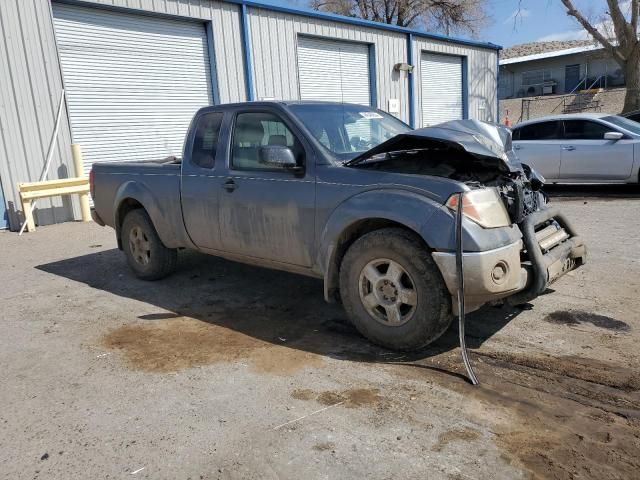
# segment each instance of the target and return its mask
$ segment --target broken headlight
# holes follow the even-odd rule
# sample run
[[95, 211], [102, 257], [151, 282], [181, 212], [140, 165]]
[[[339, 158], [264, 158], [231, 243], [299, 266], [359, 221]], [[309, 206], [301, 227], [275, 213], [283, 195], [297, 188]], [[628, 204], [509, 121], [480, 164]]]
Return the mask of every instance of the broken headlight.
[[[497, 189], [493, 188], [483, 188], [465, 192], [463, 196], [463, 201], [462, 212], [466, 217], [485, 228], [493, 228], [510, 226], [512, 222]], [[455, 212], [458, 207], [458, 194], [454, 194], [446, 201], [446, 206]]]

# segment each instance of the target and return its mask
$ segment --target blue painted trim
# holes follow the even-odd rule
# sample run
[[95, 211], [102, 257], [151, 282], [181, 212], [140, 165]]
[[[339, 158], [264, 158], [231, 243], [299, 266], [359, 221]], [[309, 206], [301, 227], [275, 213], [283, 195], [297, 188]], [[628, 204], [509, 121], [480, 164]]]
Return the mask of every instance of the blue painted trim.
[[253, 78], [250, 43], [248, 18], [247, 13], [247, 6], [243, 3], [241, 6], [241, 34], [245, 74], [246, 92], [248, 102], [249, 101], [255, 101], [253, 82]]
[[462, 109], [463, 119], [469, 119], [469, 109], [468, 102], [469, 104], [468, 93], [468, 60], [466, 56], [462, 56], [462, 98], [463, 104]]
[[[414, 71], [410, 72], [407, 72], [408, 90], [409, 114], [409, 123], [410, 127], [415, 128], [415, 111], [416, 111], [414, 90], [415, 86], [415, 64], [414, 66]], [[412, 66], [414, 61], [413, 44], [413, 34], [408, 32], [407, 37], [407, 63]]]
[[497, 58], [496, 61], [496, 112], [495, 120], [496, 118], [496, 123], [500, 123], [500, 104], [499, 91], [500, 69], [500, 50], [497, 50], [496, 53]]
[[6, 204], [2, 186], [0, 178], [0, 230], [9, 228], [8, 211]]
[[377, 80], [376, 57], [376, 50], [374, 44], [369, 44], [368, 59], [369, 63], [370, 95], [370, 103], [373, 108], [378, 108], [377, 95]]
[[205, 24], [209, 62], [210, 77], [212, 96], [213, 104], [220, 104], [219, 87], [216, 65], [217, 65], [214, 44], [214, 38], [212, 22], [206, 22]]
[[411, 34], [425, 38], [458, 44], [472, 46], [494, 50], [502, 49], [502, 46], [487, 42], [480, 42], [421, 31], [393, 25], [350, 17], [303, 8], [296, 8], [270, 4], [252, 0], [222, 0], [226, 2], [238, 4], [245, 6], [286, 13], [337, 22], [402, 33]]

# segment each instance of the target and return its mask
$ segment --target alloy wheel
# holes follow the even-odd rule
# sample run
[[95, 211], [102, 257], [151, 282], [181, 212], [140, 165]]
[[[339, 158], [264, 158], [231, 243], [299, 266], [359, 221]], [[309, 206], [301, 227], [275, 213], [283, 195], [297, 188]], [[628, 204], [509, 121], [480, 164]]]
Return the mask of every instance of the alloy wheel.
[[131, 230], [129, 236], [129, 244], [131, 253], [136, 262], [142, 265], [146, 265], [150, 262], [151, 250], [150, 242], [144, 231], [138, 226], [134, 226]]
[[359, 284], [360, 299], [367, 312], [377, 321], [386, 326], [400, 326], [409, 321], [415, 312], [418, 298], [415, 283], [405, 269], [398, 263], [389, 259], [376, 259], [366, 264], [360, 273]]

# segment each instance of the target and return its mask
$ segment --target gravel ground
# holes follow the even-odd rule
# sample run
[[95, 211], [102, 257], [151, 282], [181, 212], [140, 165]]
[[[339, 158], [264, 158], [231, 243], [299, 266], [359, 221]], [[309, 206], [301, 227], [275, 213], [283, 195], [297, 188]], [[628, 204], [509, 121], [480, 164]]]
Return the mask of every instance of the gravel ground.
[[133, 278], [116, 246], [112, 230], [92, 224], [73, 223], [46, 227], [20, 237], [13, 233], [0, 233], [0, 303], [1, 307], [0, 368], [0, 474], [6, 478], [141, 478], [198, 479], [226, 478], [507, 479], [533, 478], [576, 479], [636, 479], [640, 470], [640, 317], [640, 196], [633, 190], [605, 199], [593, 191], [552, 190], [589, 245], [589, 264], [555, 283], [549, 292], [524, 309], [489, 307], [468, 316], [468, 340], [481, 386], [472, 388], [463, 378], [455, 328], [420, 354], [403, 355], [372, 347], [347, 324], [341, 308], [323, 302], [321, 281], [238, 264], [189, 252], [180, 254], [178, 273], [160, 282], [146, 283]]

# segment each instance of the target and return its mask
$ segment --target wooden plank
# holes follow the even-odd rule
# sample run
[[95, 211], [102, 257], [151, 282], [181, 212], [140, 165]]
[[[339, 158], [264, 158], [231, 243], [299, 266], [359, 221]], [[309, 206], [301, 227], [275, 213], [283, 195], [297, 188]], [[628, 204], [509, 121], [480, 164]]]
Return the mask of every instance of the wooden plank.
[[90, 181], [86, 178], [69, 178], [67, 179], [51, 180], [39, 182], [19, 183], [18, 186], [20, 192], [24, 192], [44, 190], [65, 187], [84, 185], [88, 186]]
[[85, 185], [78, 185], [63, 187], [54, 188], [50, 188], [46, 190], [38, 190], [34, 191], [20, 192], [20, 195], [23, 200], [30, 199], [44, 198], [49, 197], [61, 195], [78, 194], [89, 193], [89, 184]]

